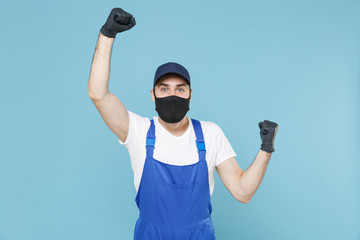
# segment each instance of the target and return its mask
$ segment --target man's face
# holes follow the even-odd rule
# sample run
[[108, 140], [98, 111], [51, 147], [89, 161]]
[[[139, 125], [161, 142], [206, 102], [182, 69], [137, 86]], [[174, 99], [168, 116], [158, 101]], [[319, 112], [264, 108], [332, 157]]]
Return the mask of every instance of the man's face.
[[[192, 91], [186, 80], [179, 76], [175, 74], [168, 74], [164, 76], [160, 78], [160, 79], [154, 87], [156, 97], [161, 98], [173, 95], [183, 98], [187, 98], [191, 97], [192, 93]], [[154, 103], [155, 99], [153, 89], [151, 89], [151, 92]]]

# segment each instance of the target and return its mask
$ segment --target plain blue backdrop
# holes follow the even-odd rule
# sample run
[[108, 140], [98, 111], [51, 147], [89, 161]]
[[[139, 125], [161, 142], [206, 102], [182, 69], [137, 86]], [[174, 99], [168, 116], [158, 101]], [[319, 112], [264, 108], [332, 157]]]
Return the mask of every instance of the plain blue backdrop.
[[360, 166], [359, 161], [360, 131], [360, 27], [360, 1], [353, 0], [337, 1], [314, 0], [294, 1], [279, 0], [231, 1], [182, 0], [126, 1], [47, 1], [43, 0], [25, 1], [0, 0], [0, 116], [0, 240], [109, 240], [132, 239], [134, 227], [138, 212], [134, 199], [136, 194], [128, 152], [106, 126], [89, 97], [87, 87], [92, 58], [100, 29], [113, 7], [120, 7], [134, 15], [138, 24], [131, 30], [117, 35], [113, 47], [111, 61], [110, 91], [118, 97], [130, 111], [149, 118], [156, 115], [150, 93], [156, 66], [169, 61], [176, 61], [188, 68], [192, 79], [193, 95], [188, 116], [217, 123], [223, 130], [237, 154], [236, 160], [244, 171], [252, 162], [261, 144], [258, 122], [265, 119], [277, 122], [279, 126], [275, 142], [275, 149], [262, 184], [249, 204], [238, 203], [226, 189], [217, 175], [213, 197], [213, 218], [217, 239], [283, 240], [294, 239], [360, 239]]

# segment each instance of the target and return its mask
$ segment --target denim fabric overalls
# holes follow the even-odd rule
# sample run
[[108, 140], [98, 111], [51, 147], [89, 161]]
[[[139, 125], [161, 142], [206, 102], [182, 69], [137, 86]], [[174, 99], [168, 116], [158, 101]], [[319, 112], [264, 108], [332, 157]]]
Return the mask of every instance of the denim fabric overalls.
[[210, 199], [210, 194], [208, 176], [208, 169], [205, 157], [206, 152], [202, 129], [199, 120], [191, 119], [194, 129], [196, 137], [196, 144], [198, 151], [199, 161], [194, 164], [182, 166], [172, 165], [161, 162], [153, 158], [153, 154], [155, 143], [155, 129], [154, 120], [151, 120], [151, 124], [147, 133], [146, 146], [146, 157], [139, 189], [135, 200], [140, 212], [139, 217], [135, 225], [134, 238], [136, 240], [215, 240], [213, 224], [211, 218], [212, 207]]

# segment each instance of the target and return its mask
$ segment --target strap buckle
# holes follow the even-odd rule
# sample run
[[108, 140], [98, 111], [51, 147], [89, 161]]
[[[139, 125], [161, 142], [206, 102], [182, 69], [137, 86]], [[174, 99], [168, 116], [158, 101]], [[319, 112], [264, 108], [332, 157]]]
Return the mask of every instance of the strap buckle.
[[196, 141], [196, 143], [198, 151], [206, 151], [205, 147], [205, 143], [202, 141], [200, 142]]
[[146, 140], [146, 147], [154, 147], [155, 142], [155, 138], [156, 137], [152, 138], [147, 137]]

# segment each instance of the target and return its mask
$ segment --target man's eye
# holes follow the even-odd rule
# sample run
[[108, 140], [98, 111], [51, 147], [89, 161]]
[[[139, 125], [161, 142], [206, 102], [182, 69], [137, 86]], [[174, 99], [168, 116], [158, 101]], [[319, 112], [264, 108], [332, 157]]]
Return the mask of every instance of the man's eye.
[[160, 91], [164, 91], [162, 92], [166, 91], [166, 88], [161, 88]]
[[185, 91], [182, 89], [178, 89], [178, 91]]

